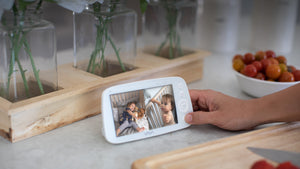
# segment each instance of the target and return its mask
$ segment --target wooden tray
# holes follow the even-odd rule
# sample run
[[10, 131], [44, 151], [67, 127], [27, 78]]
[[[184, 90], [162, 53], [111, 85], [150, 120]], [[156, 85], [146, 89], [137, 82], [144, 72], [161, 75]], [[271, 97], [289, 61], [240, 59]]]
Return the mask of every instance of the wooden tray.
[[206, 143], [182, 149], [166, 153], [153, 156], [135, 161], [132, 166], [133, 169], [162, 169], [160, 168], [169, 169], [214, 169], [250, 169], [252, 164], [257, 161], [264, 158], [253, 153], [246, 149], [250, 146], [255, 147], [270, 148], [289, 151], [300, 152], [300, 122], [297, 123], [292, 123], [269, 127], [251, 132], [230, 137]]
[[138, 52], [136, 64], [137, 68], [131, 71], [126, 72], [104, 78], [73, 68], [71, 64], [62, 65], [58, 67], [58, 83], [60, 90], [36, 97], [13, 103], [6, 100], [0, 97], [0, 135], [12, 142], [14, 142], [40, 134], [45, 132], [74, 122], [100, 113], [101, 107], [101, 94], [104, 89], [112, 85], [139, 80], [153, 78], [172, 76], [179, 76], [185, 79], [188, 83], [202, 78], [203, 60], [205, 56], [209, 55], [209, 52], [203, 51], [194, 51], [192, 53], [176, 59], [171, 60], [145, 53]]

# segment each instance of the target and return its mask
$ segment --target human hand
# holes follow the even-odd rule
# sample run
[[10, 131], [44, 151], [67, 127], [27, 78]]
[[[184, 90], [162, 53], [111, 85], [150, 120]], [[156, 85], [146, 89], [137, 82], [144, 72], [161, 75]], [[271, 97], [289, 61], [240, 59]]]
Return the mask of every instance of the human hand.
[[160, 105], [160, 102], [153, 98], [150, 100], [152, 102]]
[[260, 123], [257, 121], [255, 121], [254, 113], [253, 112], [250, 101], [238, 99], [233, 97], [222, 94], [222, 93], [211, 90], [190, 90], [190, 95], [193, 107], [194, 112], [188, 113], [185, 117], [185, 121], [190, 124], [210, 124], [215, 125], [221, 128], [229, 130], [241, 130], [250, 129], [258, 125]]
[[170, 122], [171, 121], [171, 117], [169, 115], [165, 114], [163, 114], [163, 120], [165, 124], [166, 122], [166, 124]]

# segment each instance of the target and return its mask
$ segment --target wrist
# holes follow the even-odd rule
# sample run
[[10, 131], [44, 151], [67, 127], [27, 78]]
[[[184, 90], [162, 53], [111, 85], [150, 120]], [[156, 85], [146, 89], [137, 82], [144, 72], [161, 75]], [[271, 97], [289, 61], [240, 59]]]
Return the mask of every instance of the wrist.
[[257, 99], [252, 99], [247, 102], [249, 102], [249, 106], [250, 112], [249, 110], [250, 117], [249, 117], [252, 123], [256, 126], [264, 124], [273, 122], [272, 111], [270, 114], [270, 109], [266, 108], [266, 106], [268, 106], [266, 102], [260, 98], [255, 98]]
[[254, 120], [257, 121], [258, 125], [276, 122], [279, 122], [284, 121], [283, 117], [281, 117], [282, 114], [280, 108], [278, 107], [278, 103], [272, 101], [272, 99], [267, 99], [269, 98], [261, 97], [263, 98], [252, 99], [251, 103], [254, 110], [252, 110]]

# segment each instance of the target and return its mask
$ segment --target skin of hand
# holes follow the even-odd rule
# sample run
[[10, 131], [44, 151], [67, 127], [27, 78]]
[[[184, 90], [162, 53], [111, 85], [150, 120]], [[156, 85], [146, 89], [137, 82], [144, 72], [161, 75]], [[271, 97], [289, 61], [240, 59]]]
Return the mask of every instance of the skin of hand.
[[185, 120], [187, 123], [194, 124], [212, 124], [224, 129], [231, 130], [239, 130], [246, 129], [250, 128], [256, 124], [249, 120], [253, 114], [244, 112], [246, 105], [247, 107], [246, 101], [231, 97], [215, 91], [211, 90], [190, 90], [190, 95], [193, 107], [194, 112], [186, 115]]
[[151, 99], [150, 101], [159, 105], [162, 104], [160, 102], [155, 99]]
[[194, 112], [188, 113], [185, 117], [185, 121], [190, 124], [212, 124], [221, 128], [229, 130], [244, 130], [251, 129], [259, 125], [274, 122], [285, 122], [300, 121], [300, 84], [296, 85], [281, 91], [260, 98], [245, 100], [232, 97], [213, 90], [189, 90]]
[[171, 121], [171, 117], [167, 114], [164, 114], [163, 116], [163, 120], [165, 123], [169, 123]]
[[136, 116], [132, 111], [128, 110], [127, 111], [132, 117], [136, 119], [137, 117]]

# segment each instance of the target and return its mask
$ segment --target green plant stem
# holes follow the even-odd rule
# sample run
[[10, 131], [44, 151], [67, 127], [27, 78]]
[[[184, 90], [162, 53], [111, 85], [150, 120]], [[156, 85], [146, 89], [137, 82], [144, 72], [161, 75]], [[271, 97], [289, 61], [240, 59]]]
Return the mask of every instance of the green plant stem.
[[157, 56], [159, 56], [161, 51], [167, 42], [168, 38], [169, 39], [170, 34], [169, 32], [166, 36], [165, 40], [163, 41], [157, 50], [155, 54]]
[[8, 98], [9, 96], [9, 90], [11, 77], [13, 73], [14, 69], [15, 61], [15, 52], [13, 49], [12, 54], [9, 66], [8, 78], [7, 85], [7, 91], [6, 94]]
[[180, 37], [181, 36], [177, 35], [177, 39], [176, 48], [178, 50], [179, 54], [179, 56], [183, 56], [183, 52], [181, 47], [181, 43], [180, 40], [181, 42]]
[[[95, 47], [90, 57], [89, 63], [88, 66], [87, 71], [91, 73], [95, 73], [95, 68], [98, 66], [100, 69], [102, 64], [103, 69], [105, 70], [106, 65], [105, 60], [105, 52], [107, 41], [108, 40], [113, 48], [116, 55], [119, 63], [121, 67], [124, 72], [126, 71], [126, 69], [123, 63], [119, 54], [120, 49], [118, 49], [109, 35], [107, 26], [109, 22], [111, 22], [109, 18], [106, 18], [98, 17], [99, 23], [100, 24], [96, 26], [97, 30], [97, 33]], [[97, 58], [98, 54], [100, 57], [99, 62], [97, 62]], [[101, 56], [100, 54], [101, 51]]]
[[[103, 37], [104, 39], [103, 35], [105, 31], [105, 29], [104, 31], [105, 26], [102, 26], [101, 23], [104, 24], [104, 22], [101, 22], [100, 18], [99, 17], [100, 24], [96, 26], [97, 28], [97, 33], [95, 47], [91, 55], [88, 66], [87, 71], [91, 73], [95, 73], [95, 69], [97, 65], [100, 66], [101, 64], [101, 60], [103, 60], [104, 56], [104, 51], [102, 41], [103, 43]], [[100, 53], [101, 52], [100, 64], [97, 64], [96, 61], [97, 57]], [[106, 46], [106, 42], [105, 42], [104, 46]], [[105, 38], [104, 41], [106, 41], [107, 40]]]
[[168, 41], [169, 43], [169, 58], [172, 59], [175, 57], [177, 51], [180, 57], [181, 55], [182, 57], [183, 53], [181, 48], [180, 37], [176, 30], [176, 26], [178, 15], [178, 9], [170, 7], [167, 5], [163, 8], [165, 8], [167, 12], [166, 17], [167, 23], [168, 21], [168, 26], [169, 30], [165, 38], [165, 39], [160, 45], [156, 51], [155, 55], [156, 54], [158, 56], [160, 55], [161, 51], [166, 44]]
[[[18, 26], [18, 30], [12, 32], [10, 38], [12, 45], [11, 52], [11, 56], [9, 66], [8, 78], [6, 92], [7, 98], [9, 97], [10, 83], [12, 76], [17, 70], [15, 70], [15, 64], [17, 63], [23, 82], [24, 88], [25, 88], [25, 92], [27, 97], [30, 97], [30, 94], [28, 82], [25, 74], [26, 70], [23, 69], [21, 62], [19, 58], [19, 53], [22, 47], [23, 47], [25, 51], [28, 55], [30, 59], [31, 64], [34, 74], [36, 80], [38, 84], [41, 94], [44, 94], [44, 90], [39, 76], [39, 70], [37, 70], [31, 51], [30, 47], [26, 39], [26, 36], [29, 31], [25, 32], [23, 30], [24, 19], [26, 11], [28, 6], [35, 3], [36, 2], [30, 1], [19, 0], [19, 1], [14, 3], [13, 7], [14, 19], [14, 26]], [[33, 13], [35, 13], [35, 15], [42, 5], [43, 0], [39, 0], [36, 9], [37, 10]], [[7, 22], [3, 22], [2, 23], [5, 27], [6, 23]], [[46, 1], [52, 2], [54, 0], [48, 0]], [[17, 18], [21, 19], [21, 21], [17, 21], [19, 20]]]
[[104, 33], [105, 37], [104, 35], [104, 39], [103, 40], [103, 35], [101, 41], [103, 42], [104, 40], [104, 44], [101, 47], [101, 55], [99, 67], [100, 69], [101, 65], [103, 66], [103, 70], [107, 69], [106, 68], [105, 54], [106, 44], [107, 46], [108, 33], [108, 29], [106, 25], [108, 24], [109, 20], [110, 19], [101, 18], [101, 22], [103, 23], [103, 29], [102, 33]]
[[[16, 61], [17, 62], [21, 75], [23, 82], [23, 83], [25, 90], [26, 96], [28, 97], [30, 96], [29, 91], [28, 83], [25, 74], [26, 70], [23, 70], [21, 63], [18, 56], [19, 56], [19, 52], [21, 48], [23, 43], [25, 40], [25, 35], [22, 36], [19, 42], [21, 31], [16, 32], [18, 33], [13, 33], [13, 36], [11, 40], [12, 42], [12, 55], [9, 72], [8, 74], [8, 78], [7, 87], [8, 91], [7, 94], [9, 93], [9, 89], [11, 77], [13, 72], [13, 68]], [[14, 35], [17, 34], [16, 36]]]
[[19, 56], [19, 52], [22, 46], [22, 45], [26, 39], [24, 38], [27, 36], [23, 35], [19, 43], [19, 46], [16, 51], [16, 55], [15, 59], [16, 59], [20, 72], [22, 77], [25, 90], [26, 96], [28, 97], [30, 96], [29, 92], [29, 88], [27, 80], [25, 74], [26, 70], [23, 70], [21, 63], [18, 56]]
[[37, 70], [35, 64], [30, 48], [26, 39], [25, 39], [24, 43], [22, 44], [24, 44], [24, 48], [27, 53], [28, 54], [30, 58], [31, 64], [34, 74], [35, 77], [37, 81], [39, 89], [40, 89], [41, 94], [44, 94], [44, 90], [41, 82], [39, 76], [39, 70]]
[[170, 32], [171, 32], [171, 36], [169, 38], [170, 43], [169, 41], [170, 44], [169, 45], [169, 58], [172, 59], [174, 58], [173, 53], [173, 35], [174, 31], [173, 33], [173, 27], [169, 28], [171, 29]]
[[110, 37], [108, 37], [109, 40], [117, 56], [117, 58], [121, 67], [124, 72], [126, 71], [124, 64], [123, 64], [119, 55], [119, 50], [121, 49], [117, 49], [115, 45]]
[[16, 57], [16, 59], [18, 66], [19, 67], [23, 82], [25, 90], [26, 96], [29, 97], [30, 96], [28, 83], [26, 78], [25, 73], [27, 71], [23, 70], [23, 69], [20, 61], [18, 57]]

